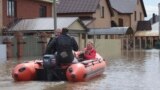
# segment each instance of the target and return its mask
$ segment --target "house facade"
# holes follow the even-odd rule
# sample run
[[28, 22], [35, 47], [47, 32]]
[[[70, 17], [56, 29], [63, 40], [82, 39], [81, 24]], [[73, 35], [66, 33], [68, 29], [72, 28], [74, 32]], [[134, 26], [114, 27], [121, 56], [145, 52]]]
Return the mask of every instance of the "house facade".
[[[23, 47], [25, 43], [22, 39], [24, 38], [23, 35], [24, 33], [17, 32], [10, 34], [10, 31], [8, 31], [11, 27], [15, 25], [20, 21], [23, 19], [33, 18], [42, 17], [51, 17], [52, 15], [52, 1], [46, 0], [0, 0], [0, 33], [3, 35], [3, 39], [2, 37], [3, 44], [6, 44], [7, 48], [7, 56], [8, 58], [13, 57], [13, 51], [17, 51], [15, 53], [18, 57], [22, 56], [23, 52], [23, 50], [27, 47]], [[12, 38], [16, 38], [16, 40], [12, 40]], [[15, 47], [15, 49], [12, 48]]]
[[95, 18], [95, 22], [94, 20], [93, 23], [89, 24], [88, 27], [89, 28], [107, 28], [111, 27], [111, 23], [109, 22], [111, 22], [111, 18], [110, 17], [112, 16], [112, 12], [110, 6], [108, 5], [110, 5], [108, 1], [104, 0], [100, 0], [98, 8], [97, 8], [95, 13], [92, 14], [92, 17]]
[[0, 11], [4, 13], [0, 13], [3, 15], [0, 15], [0, 17], [3, 19], [0, 19], [1, 25], [0, 27], [2, 31], [2, 27], [7, 29], [7, 28], [16, 23], [20, 20], [23, 19], [31, 18], [42, 17], [51, 17], [52, 15], [52, 3], [51, 1], [43, 0], [1, 0], [0, 3], [2, 7], [2, 9]]
[[[127, 45], [124, 47], [135, 47], [136, 42], [135, 41], [134, 34], [139, 28], [137, 27], [143, 24], [146, 24], [146, 20], [145, 22], [143, 18], [147, 16], [143, 1], [144, 0], [60, 0], [60, 4], [58, 6], [58, 16], [75, 16], [80, 17], [80, 18], [85, 24], [89, 29], [89, 33], [92, 32], [92, 29], [99, 30], [104, 29], [104, 33], [105, 31], [106, 30], [111, 29], [112, 34], [105, 33], [107, 35], [101, 34], [102, 35], [94, 33], [94, 35], [90, 35], [88, 34], [88, 38], [91, 39], [121, 39], [123, 45]], [[130, 28], [131, 27], [132, 32], [126, 35], [125, 34], [120, 35], [116, 33], [113, 29], [116, 29], [118, 33], [119, 31], [117, 30], [123, 31], [123, 28], [119, 29], [121, 27], [126, 27]], [[142, 30], [145, 30], [145, 28], [142, 28]]]
[[58, 16], [75, 16], [80, 17], [82, 21], [86, 24], [88, 28], [102, 28], [119, 27], [130, 27], [135, 31], [137, 30], [138, 22], [140, 21], [144, 21], [144, 17], [146, 17], [147, 16], [143, 0], [60, 0], [60, 2], [58, 5]]
[[138, 26], [137, 27], [137, 33], [136, 31], [135, 35], [137, 46], [135, 46], [141, 49], [142, 48], [146, 48], [148, 49], [153, 48], [157, 48], [157, 41], [159, 44], [159, 15], [153, 14], [152, 18], [145, 22], [146, 23], [139, 22]]
[[[57, 5], [57, 13], [58, 17], [78, 17], [80, 20], [80, 22], [75, 22], [73, 26], [72, 24], [68, 29], [72, 29], [72, 34], [76, 36], [79, 43], [84, 45], [80, 47], [82, 48], [84, 47], [87, 41], [85, 40], [90, 39], [95, 39], [98, 41], [97, 46], [101, 42], [107, 41], [107, 39], [113, 41], [113, 44], [115, 39], [117, 40], [114, 45], [119, 45], [119, 47], [116, 50], [124, 46], [121, 46], [120, 45], [128, 45], [129, 41], [131, 41], [135, 44], [134, 40], [127, 39], [129, 38], [127, 37], [135, 34], [131, 31], [137, 31], [138, 21], [143, 21], [146, 16], [146, 13], [144, 5], [143, 0], [59, 0], [59, 2]], [[0, 21], [2, 27], [6, 30], [9, 29], [12, 33], [12, 26], [14, 26], [24, 19], [33, 19], [39, 17], [51, 17], [52, 15], [52, 0], [1, 0], [0, 3], [2, 3], [2, 9], [0, 7], [0, 11], [2, 10], [3, 13], [0, 18], [2, 18], [2, 21]], [[21, 52], [29, 50], [27, 49], [21, 49], [29, 43], [25, 43], [30, 42], [29, 39], [23, 40], [26, 34], [27, 35], [32, 35], [34, 36], [30, 38], [35, 38], [35, 43], [39, 42], [36, 35], [40, 32], [40, 36], [44, 37], [44, 35], [48, 37], [48, 33], [45, 32], [49, 29], [38, 30], [38, 29], [33, 32], [35, 30], [29, 29], [27, 31], [23, 23], [22, 25], [18, 26], [17, 30], [14, 36], [17, 38], [17, 40], [16, 39], [8, 41], [10, 42], [8, 43], [14, 43], [12, 41], [13, 41], [17, 42], [14, 44], [17, 45], [18, 50], [17, 48], [15, 51], [19, 52], [19, 56], [22, 56]], [[46, 46], [46, 42], [40, 42], [43, 50], [41, 51], [44, 51], [44, 47]], [[105, 34], [104, 33], [96, 34], [97, 30], [99, 30], [102, 29]], [[36, 27], [36, 25], [29, 23], [29, 27], [30, 26]], [[93, 31], [93, 34], [89, 35], [90, 31]], [[53, 31], [53, 27], [49, 30], [49, 31]], [[17, 43], [18, 39], [19, 35], [21, 37]], [[11, 46], [6, 46], [10, 48], [11, 48], [12, 44], [9, 45]], [[89, 28], [86, 33], [86, 27]], [[102, 43], [105, 45], [109, 42], [105, 42], [107, 43]], [[125, 37], [125, 40], [120, 38]], [[43, 24], [42, 25], [42, 26], [46, 24], [47, 22]], [[21, 26], [22, 30], [21, 32], [20, 28]], [[107, 33], [106, 30], [110, 30]], [[117, 32], [121, 32], [119, 33], [117, 35]], [[53, 23], [50, 25], [49, 26], [53, 25]], [[44, 21], [40, 21], [38, 22], [42, 22]], [[52, 20], [54, 19], [49, 19]], [[63, 23], [64, 24], [67, 22]]]
[[110, 0], [111, 6], [114, 13], [114, 16], [111, 18], [112, 22], [112, 27], [116, 26], [127, 27], [133, 27], [131, 28], [135, 31], [137, 30], [137, 26], [139, 21], [144, 21], [144, 17], [146, 17], [147, 16], [143, 1], [144, 0]]
[[58, 15], [58, 16], [62, 17], [60, 16], [66, 16], [71, 17], [75, 16], [80, 18], [88, 28], [107, 28], [111, 27], [111, 17], [113, 14], [111, 9], [110, 4], [108, 0], [60, 0], [60, 2], [57, 9]]
[[[6, 44], [7, 48], [7, 56], [8, 58], [15, 57], [39, 56], [43, 54], [45, 52], [46, 46], [50, 38], [50, 37], [54, 37], [53, 32], [54, 34], [54, 24], [52, 14], [52, 7], [53, 1], [51, 0], [2, 0], [2, 4], [3, 6], [2, 11], [2, 15], [3, 19], [2, 19], [3, 39], [3, 44]], [[81, 43], [82, 34], [86, 33], [86, 28], [81, 20], [80, 21], [78, 17], [60, 17], [62, 18], [57, 18], [57, 28], [61, 28], [66, 27], [70, 30], [70, 34], [75, 37], [81, 49], [84, 45], [85, 41]], [[31, 50], [35, 49], [34, 50], [34, 51]]]

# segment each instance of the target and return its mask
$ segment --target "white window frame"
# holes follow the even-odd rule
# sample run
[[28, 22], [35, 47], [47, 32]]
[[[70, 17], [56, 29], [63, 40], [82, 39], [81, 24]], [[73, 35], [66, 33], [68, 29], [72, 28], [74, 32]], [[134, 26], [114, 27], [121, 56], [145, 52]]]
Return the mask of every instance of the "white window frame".
[[15, 9], [14, 11], [15, 7], [14, 9], [15, 5], [14, 7], [15, 4], [13, 0], [7, 0], [7, 16], [15, 16]]

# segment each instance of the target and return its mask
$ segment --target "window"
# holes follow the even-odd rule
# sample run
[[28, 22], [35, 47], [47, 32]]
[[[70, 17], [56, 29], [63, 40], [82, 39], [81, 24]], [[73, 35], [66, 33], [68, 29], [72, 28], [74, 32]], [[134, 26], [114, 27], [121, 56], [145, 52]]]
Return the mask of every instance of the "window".
[[104, 18], [104, 8], [105, 7], [101, 6], [100, 11], [100, 17], [103, 18]]
[[142, 19], [142, 13], [140, 11], [140, 22]]
[[88, 35], [88, 39], [93, 39], [93, 35]]
[[86, 34], [82, 34], [82, 39], [85, 39], [86, 38]]
[[40, 8], [40, 9], [39, 13], [40, 17], [46, 17], [47, 15], [47, 10], [46, 6], [41, 5]]
[[15, 4], [14, 0], [7, 0], [7, 16], [15, 16]]
[[119, 18], [118, 20], [119, 24], [119, 26], [123, 27], [123, 19]]
[[137, 14], [135, 10], [134, 14], [135, 18], [135, 22], [137, 19], [136, 14]]
[[105, 39], [108, 39], [108, 35], [105, 35]]
[[111, 27], [117, 27], [117, 25], [115, 21], [111, 21]]
[[97, 35], [97, 39], [101, 39], [101, 35]]

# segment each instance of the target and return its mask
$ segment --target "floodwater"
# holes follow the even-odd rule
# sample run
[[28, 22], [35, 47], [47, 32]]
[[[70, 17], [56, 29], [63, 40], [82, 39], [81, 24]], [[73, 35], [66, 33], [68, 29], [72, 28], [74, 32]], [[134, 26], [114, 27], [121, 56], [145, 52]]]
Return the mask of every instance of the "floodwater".
[[13, 59], [15, 60], [0, 61], [0, 90], [159, 90], [160, 88], [160, 51], [155, 49], [150, 49], [152, 50], [124, 51], [120, 54], [122, 55], [114, 55], [117, 57], [110, 57], [106, 58], [107, 66], [105, 72], [101, 76], [91, 80], [87, 82], [75, 82], [77, 83], [63, 81], [57, 82], [48, 82], [34, 81], [20, 82], [16, 82], [12, 79], [11, 75], [11, 71], [14, 66], [19, 63], [26, 61], [28, 59], [19, 60]]

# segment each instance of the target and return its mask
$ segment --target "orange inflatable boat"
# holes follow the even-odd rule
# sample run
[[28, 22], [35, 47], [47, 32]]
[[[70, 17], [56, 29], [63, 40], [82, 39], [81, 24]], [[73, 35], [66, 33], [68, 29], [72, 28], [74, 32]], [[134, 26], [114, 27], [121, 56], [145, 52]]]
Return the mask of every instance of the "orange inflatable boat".
[[101, 75], [104, 71], [106, 66], [106, 63], [102, 57], [97, 53], [96, 55], [96, 59], [92, 60], [86, 60], [76, 63], [67, 64], [59, 66], [56, 66], [55, 63], [55, 59], [53, 55], [45, 55], [43, 59], [44, 60], [36, 60], [23, 63], [19, 64], [14, 68], [13, 68], [12, 72], [12, 76], [15, 81], [28, 81], [32, 80], [47, 81], [63, 80], [72, 81], [86, 81], [96, 77], [97, 76]]
[[12, 70], [12, 77], [13, 77], [15, 81], [25, 81], [34, 80], [36, 77], [36, 69], [40, 69], [42, 65], [42, 61], [40, 61], [34, 60], [36, 61], [31, 61], [19, 64]]

